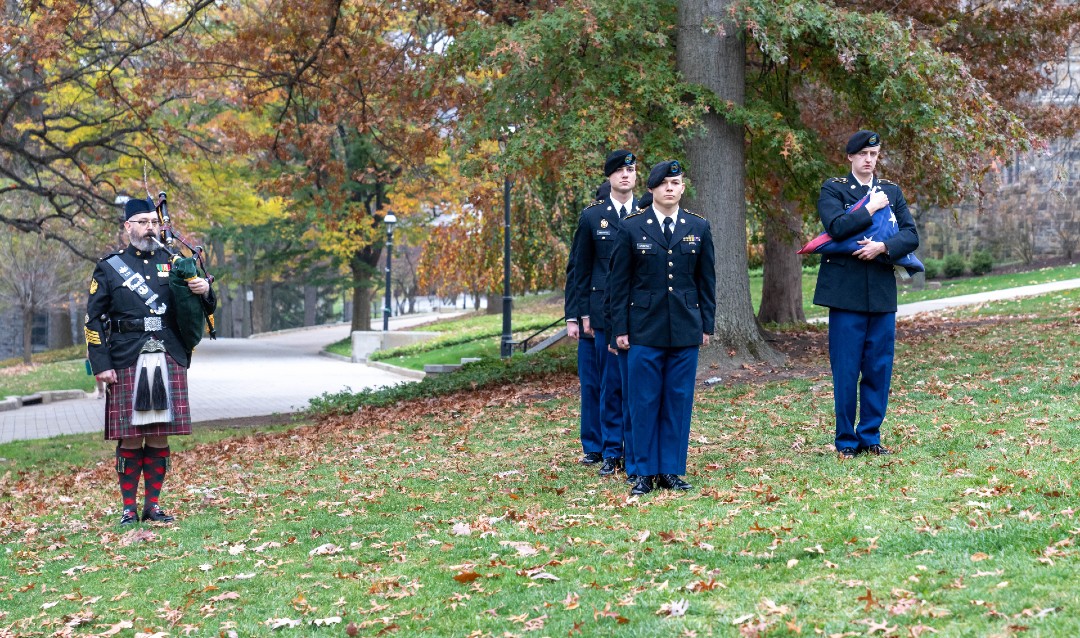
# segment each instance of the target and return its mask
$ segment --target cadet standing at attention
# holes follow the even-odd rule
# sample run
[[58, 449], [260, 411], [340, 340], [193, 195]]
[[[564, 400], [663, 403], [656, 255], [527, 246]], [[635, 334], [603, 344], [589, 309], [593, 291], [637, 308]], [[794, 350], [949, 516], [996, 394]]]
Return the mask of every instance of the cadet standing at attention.
[[[863, 452], [878, 455], [891, 454], [890, 450], [880, 444], [880, 430], [887, 408], [894, 354], [897, 289], [892, 261], [913, 252], [919, 245], [917, 230], [899, 185], [874, 176], [882, 138], [872, 131], [858, 131], [849, 139], [845, 150], [852, 169], [847, 177], [828, 179], [821, 188], [818, 203], [818, 213], [826, 232], [836, 241], [858, 236], [872, 226], [874, 214], [891, 214], [890, 222], [897, 225], [897, 233], [883, 242], [866, 236], [857, 243], [862, 247], [851, 255], [827, 255], [822, 257], [813, 304], [829, 307], [829, 351], [833, 379], [836, 428], [835, 445], [841, 459], [850, 459]], [[860, 421], [855, 423], [857, 405]], [[868, 194], [867, 200], [855, 207]]]
[[[623, 392], [617, 355], [608, 351], [604, 307], [610, 259], [620, 221], [635, 210], [633, 192], [636, 182], [636, 157], [628, 150], [617, 150], [607, 156], [604, 166], [609, 192], [606, 198], [598, 200], [582, 211], [572, 245], [567, 287], [571, 308], [567, 309], [568, 335], [572, 338], [587, 338], [592, 348], [591, 354], [599, 379], [599, 431], [586, 433], [584, 416], [586, 412], [584, 389], [582, 399], [582, 443], [585, 454], [582, 463], [591, 464], [604, 461], [598, 473], [603, 476], [614, 474], [623, 463], [626, 419], [623, 409]], [[579, 342], [579, 377], [582, 369], [582, 358], [591, 356]]]
[[655, 487], [688, 491], [692, 486], [678, 476], [685, 474], [699, 347], [707, 344], [715, 324], [715, 267], [713, 241], [708, 221], [678, 206], [685, 189], [683, 170], [675, 160], [658, 163], [649, 174], [647, 186], [654, 199], [651, 208], [629, 216], [621, 226], [614, 253], [609, 280], [612, 327], [621, 356], [628, 358], [629, 405], [633, 440], [633, 456], [626, 471], [638, 475], [630, 494], [637, 495], [650, 493]]

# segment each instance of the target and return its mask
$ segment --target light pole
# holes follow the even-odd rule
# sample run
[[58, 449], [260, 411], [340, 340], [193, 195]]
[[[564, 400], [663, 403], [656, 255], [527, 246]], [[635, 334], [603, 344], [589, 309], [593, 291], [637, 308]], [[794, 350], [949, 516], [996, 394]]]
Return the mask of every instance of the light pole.
[[510, 358], [513, 353], [512, 332], [511, 327], [512, 301], [510, 284], [511, 262], [511, 225], [510, 204], [511, 180], [508, 176], [504, 178], [504, 254], [503, 259], [504, 263], [503, 320], [502, 337], [500, 353], [502, 358]]
[[391, 212], [386, 214], [383, 220], [387, 230], [386, 253], [386, 284], [385, 301], [383, 311], [383, 331], [388, 332], [389, 320], [391, 312], [391, 274], [393, 242], [393, 229], [396, 222], [396, 216]]

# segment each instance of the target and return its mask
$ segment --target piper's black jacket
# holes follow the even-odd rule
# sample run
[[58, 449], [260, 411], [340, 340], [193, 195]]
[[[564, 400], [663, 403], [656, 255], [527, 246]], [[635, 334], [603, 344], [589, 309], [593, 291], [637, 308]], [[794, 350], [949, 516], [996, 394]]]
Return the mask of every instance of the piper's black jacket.
[[[185, 349], [177, 332], [176, 315], [169, 284], [170, 256], [164, 250], [140, 251], [130, 245], [124, 249], [106, 256], [96, 265], [90, 286], [84, 328], [87, 344], [88, 356], [93, 373], [97, 374], [110, 369], [124, 369], [134, 364], [144, 343], [152, 336], [164, 342], [167, 352], [179, 364], [185, 367], [190, 365], [191, 352]], [[151, 332], [120, 332], [108, 329], [110, 320], [142, 322], [144, 317], [153, 316], [141, 297], [122, 285], [124, 279], [106, 260], [116, 254], [129, 268], [142, 275], [153, 292], [159, 295], [158, 303], [166, 303], [166, 310], [162, 318], [163, 330]], [[212, 292], [202, 298], [210, 313], [217, 305]]]

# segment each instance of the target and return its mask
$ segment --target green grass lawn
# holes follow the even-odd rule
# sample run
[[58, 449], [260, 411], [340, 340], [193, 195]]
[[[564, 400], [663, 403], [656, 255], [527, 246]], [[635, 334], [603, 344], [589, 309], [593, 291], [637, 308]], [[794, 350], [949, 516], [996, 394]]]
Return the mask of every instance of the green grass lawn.
[[0, 397], [26, 395], [48, 390], [62, 390], [79, 389], [90, 392], [96, 387], [94, 378], [86, 373], [84, 359], [37, 364], [29, 367], [21, 366], [0, 368]]
[[899, 449], [896, 456], [838, 461], [831, 449], [831, 386], [825, 373], [791, 379], [765, 377], [755, 384], [698, 388], [689, 459], [693, 492], [629, 499], [624, 483], [578, 465], [576, 380], [570, 375], [361, 411], [290, 430], [192, 444], [177, 454], [162, 504], [181, 518], [174, 527], [145, 526], [121, 533], [108, 444], [59, 439], [38, 443], [32, 458], [15, 458], [11, 446], [1, 446], [0, 499], [0, 635], [143, 634], [271, 636], [787, 636], [1080, 636], [1080, 512], [1077, 495], [1080, 290], [1007, 304], [994, 304], [902, 327], [884, 443]]
[[[1028, 285], [1045, 283], [1080, 278], [1080, 263], [1050, 268], [1044, 268], [1027, 272], [1006, 274], [991, 274], [980, 277], [971, 277], [930, 280], [941, 283], [940, 289], [932, 289], [914, 290], [909, 283], [898, 287], [898, 303], [902, 304], [984, 292]], [[809, 318], [827, 316], [827, 309], [812, 305], [812, 301], [817, 279], [817, 270], [808, 268], [804, 272], [802, 281], [803, 306], [805, 315]], [[750, 290], [755, 313], [761, 307], [762, 273], [758, 270], [751, 273], [750, 282]]]

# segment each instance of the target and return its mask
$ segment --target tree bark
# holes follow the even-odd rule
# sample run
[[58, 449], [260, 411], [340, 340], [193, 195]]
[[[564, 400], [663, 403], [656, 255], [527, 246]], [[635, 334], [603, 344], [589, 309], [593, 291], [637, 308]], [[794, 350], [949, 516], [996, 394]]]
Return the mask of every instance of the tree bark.
[[304, 327], [316, 325], [318, 296], [318, 290], [316, 286], [311, 284], [304, 284], [303, 288], [304, 298]]
[[371, 279], [382, 248], [375, 250], [370, 246], [354, 254], [350, 261], [350, 270], [352, 277], [353, 303], [351, 325], [351, 331], [368, 331], [372, 330], [371, 315], [372, 287]]
[[781, 208], [770, 210], [765, 221], [765, 243], [762, 297], [757, 320], [762, 324], [771, 323], [785, 324], [805, 321], [802, 292], [802, 257], [796, 253], [801, 246], [802, 217], [794, 203], [784, 202]]
[[32, 331], [34, 310], [32, 306], [26, 306], [21, 309], [22, 313], [23, 333], [23, 363], [29, 365], [32, 361]]
[[[686, 143], [689, 181], [693, 184], [696, 196], [685, 205], [690, 209], [697, 208], [709, 221], [712, 228], [717, 270], [717, 307], [715, 333], [708, 347], [702, 349], [699, 361], [699, 371], [713, 368], [730, 369], [749, 361], [780, 361], [783, 357], [767, 344], [757, 325], [750, 296], [746, 241], [744, 132], [741, 126], [728, 123], [711, 111], [704, 118], [705, 133], [693, 136]], [[727, 17], [732, 0], [685, 0], [678, 3], [677, 68], [687, 80], [709, 88], [722, 100], [738, 104], [744, 103], [745, 79], [745, 44], [740, 33]], [[705, 25], [724, 25], [719, 30]]]

